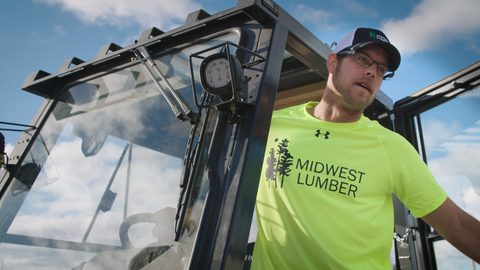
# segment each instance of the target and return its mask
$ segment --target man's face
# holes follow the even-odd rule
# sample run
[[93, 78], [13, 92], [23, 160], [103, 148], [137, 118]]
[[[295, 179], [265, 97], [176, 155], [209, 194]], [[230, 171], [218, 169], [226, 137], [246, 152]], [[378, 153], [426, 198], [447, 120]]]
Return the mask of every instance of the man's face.
[[[373, 102], [378, 92], [383, 81], [382, 77], [377, 75], [377, 64], [375, 63], [367, 68], [363, 67], [355, 62], [352, 55], [347, 55], [337, 62], [332, 77], [332, 85], [329, 86], [336, 94], [339, 97], [338, 100], [345, 109], [353, 111], [363, 110]], [[369, 45], [358, 50], [371, 58], [377, 62], [388, 66], [388, 57], [385, 51], [377, 45]]]

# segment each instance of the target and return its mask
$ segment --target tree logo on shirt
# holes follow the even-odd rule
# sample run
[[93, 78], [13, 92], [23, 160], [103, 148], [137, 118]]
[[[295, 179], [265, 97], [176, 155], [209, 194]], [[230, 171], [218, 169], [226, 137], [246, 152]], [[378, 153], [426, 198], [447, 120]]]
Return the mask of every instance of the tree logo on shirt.
[[331, 134], [327, 131], [324, 133], [321, 132], [321, 130], [317, 130], [315, 136], [318, 137], [321, 135], [324, 136], [324, 139], [329, 139], [328, 135], [329, 135]]
[[[270, 189], [270, 182], [271, 180], [275, 181], [275, 188], [277, 188], [277, 180], [280, 175], [281, 177], [281, 188], [283, 188], [283, 181], [285, 176], [289, 176], [291, 169], [289, 168], [293, 163], [294, 157], [291, 155], [289, 150], [287, 149], [289, 140], [285, 139], [278, 143], [277, 150], [271, 148], [267, 157], [266, 161], [267, 165], [266, 174], [266, 181], [268, 181], [268, 185]], [[278, 137], [275, 142], [279, 141]]]

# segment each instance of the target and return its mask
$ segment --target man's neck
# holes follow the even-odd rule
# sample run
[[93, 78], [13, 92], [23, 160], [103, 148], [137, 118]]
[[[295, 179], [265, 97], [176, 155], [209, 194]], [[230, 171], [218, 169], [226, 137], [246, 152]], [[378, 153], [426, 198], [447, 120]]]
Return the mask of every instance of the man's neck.
[[361, 117], [363, 113], [363, 110], [357, 111], [352, 111], [342, 107], [337, 104], [333, 102], [329, 102], [323, 99], [322, 99], [318, 105], [314, 107], [308, 109], [308, 113], [317, 118], [321, 120], [330, 122], [339, 123], [349, 123], [358, 121]]

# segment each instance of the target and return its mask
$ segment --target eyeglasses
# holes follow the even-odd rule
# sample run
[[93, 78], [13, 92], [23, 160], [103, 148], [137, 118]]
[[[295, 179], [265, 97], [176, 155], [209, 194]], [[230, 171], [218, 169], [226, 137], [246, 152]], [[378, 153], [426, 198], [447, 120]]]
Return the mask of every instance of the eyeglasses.
[[383, 80], [388, 80], [394, 76], [394, 72], [390, 70], [387, 66], [381, 64], [375, 61], [370, 57], [363, 53], [358, 51], [343, 51], [336, 54], [341, 55], [353, 55], [354, 57], [354, 61], [361, 66], [365, 68], [367, 68], [371, 66], [375, 63], [377, 64], [377, 74], [382, 77], [383, 77]]

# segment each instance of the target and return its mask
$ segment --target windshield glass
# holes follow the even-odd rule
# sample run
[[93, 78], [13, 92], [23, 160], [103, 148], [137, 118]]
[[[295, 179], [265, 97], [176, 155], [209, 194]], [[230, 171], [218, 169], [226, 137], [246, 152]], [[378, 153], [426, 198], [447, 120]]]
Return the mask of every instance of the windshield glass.
[[[476, 219], [480, 220], [480, 143], [480, 88], [478, 87], [419, 115], [425, 146], [425, 155], [430, 169], [438, 182], [447, 193], [450, 199], [461, 208]], [[464, 255], [448, 242], [440, 238], [432, 238], [435, 252], [437, 269], [478, 269], [479, 265]]]
[[[178, 120], [163, 95], [140, 63], [136, 63], [131, 66], [113, 70], [96, 77], [71, 85], [65, 89], [55, 104], [52, 111], [0, 202], [0, 257], [2, 269], [136, 269], [164, 265], [168, 269], [184, 269], [188, 264], [202, 211], [203, 201], [210, 188], [202, 175], [204, 170], [196, 168], [195, 191], [191, 193], [183, 228], [189, 233], [182, 233], [180, 239], [175, 241], [175, 216], [180, 190], [179, 184], [182, 174], [182, 164], [190, 136], [194, 137], [194, 143], [209, 136], [215, 123], [216, 113], [203, 112], [197, 129], [187, 121], [182, 122]], [[204, 39], [201, 43], [172, 49], [169, 53], [154, 57], [157, 66], [177, 93], [192, 110], [196, 111], [193, 100], [191, 76], [188, 55], [227, 42], [237, 43], [240, 37], [236, 31], [209, 39]], [[196, 65], [195, 70], [197, 97], [202, 94]], [[210, 146], [205, 142], [199, 152]], [[166, 90], [165, 83], [157, 77]], [[204, 167], [202, 160], [197, 162]]]

